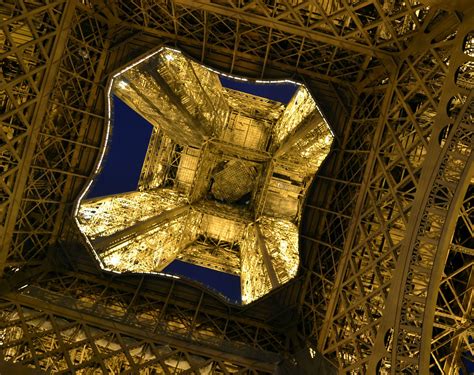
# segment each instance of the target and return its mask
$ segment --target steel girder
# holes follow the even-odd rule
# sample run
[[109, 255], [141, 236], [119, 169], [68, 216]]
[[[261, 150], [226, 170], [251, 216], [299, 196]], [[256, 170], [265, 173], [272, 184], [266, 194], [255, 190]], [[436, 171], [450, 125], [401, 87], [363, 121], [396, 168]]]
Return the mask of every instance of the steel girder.
[[[472, 241], [472, 200], [466, 192], [472, 179], [472, 40], [472, 12], [448, 13], [410, 1], [378, 1], [234, 2], [143, 1], [139, 2], [29, 2], [18, 0], [1, 9], [2, 72], [0, 96], [3, 110], [0, 148], [2, 164], [1, 202], [2, 246], [0, 253], [7, 280], [17, 267], [36, 265], [45, 258], [47, 245], [55, 242], [80, 190], [92, 175], [105, 140], [105, 86], [107, 75], [133, 57], [162, 42], [176, 45], [195, 58], [225, 72], [257, 78], [294, 77], [305, 80], [310, 88], [327, 94], [322, 109], [334, 127], [338, 143], [314, 183], [306, 204], [301, 236], [301, 269], [298, 280], [273, 295], [289, 314], [297, 301], [298, 317], [296, 335], [318, 349], [344, 372], [406, 371], [427, 373], [431, 369], [455, 374], [467, 349], [472, 350]], [[25, 340], [31, 356], [16, 358], [41, 368], [52, 368], [53, 353], [68, 368], [82, 369], [63, 350], [43, 349], [36, 336], [46, 337], [55, 320], [72, 319], [77, 310], [73, 303], [66, 312], [49, 311], [34, 335], [22, 334], [13, 340]], [[24, 333], [32, 328], [19, 305], [38, 310], [39, 303], [24, 290], [9, 293], [6, 311], [17, 309], [15, 320], [2, 317], [2, 326], [17, 324]], [[210, 306], [204, 315], [200, 306], [208, 292], [170, 294], [165, 304], [178, 307], [180, 299], [190, 301], [182, 320], [192, 322], [208, 313], [214, 320], [218, 308]], [[97, 360], [89, 365], [108, 370], [101, 347], [90, 338], [96, 334], [80, 328]], [[138, 355], [125, 344], [117, 352], [136, 372]], [[213, 366], [225, 366], [217, 353], [205, 356]], [[95, 297], [99, 304], [117, 294], [106, 290]], [[283, 343], [268, 350], [275, 353], [292, 350]], [[269, 299], [254, 304], [265, 316]], [[270, 326], [261, 339], [280, 336]], [[252, 309], [239, 313], [251, 321]], [[132, 295], [132, 301], [142, 296], [140, 287]], [[59, 344], [69, 334], [55, 334]], [[177, 352], [192, 353], [180, 343]], [[242, 326], [240, 338], [252, 331]], [[47, 294], [52, 289], [51, 283], [41, 289]], [[241, 324], [231, 319], [228, 324], [235, 328]], [[162, 367], [170, 365], [163, 359], [157, 359]], [[54, 292], [68, 294], [66, 286]], [[104, 323], [92, 322], [96, 330]], [[82, 317], [81, 325], [92, 324]], [[155, 359], [163, 353], [155, 349]]]

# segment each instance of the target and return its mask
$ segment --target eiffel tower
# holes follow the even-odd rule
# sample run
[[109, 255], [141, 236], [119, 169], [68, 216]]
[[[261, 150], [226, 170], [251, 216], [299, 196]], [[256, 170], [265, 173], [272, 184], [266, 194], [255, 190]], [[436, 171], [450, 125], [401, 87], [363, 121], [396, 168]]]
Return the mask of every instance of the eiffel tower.
[[[135, 374], [187, 374], [269, 373], [286, 374], [470, 374], [473, 370], [474, 165], [473, 161], [474, 9], [470, 1], [406, 0], [109, 0], [4, 0], [0, 5], [0, 302], [0, 373]], [[138, 110], [164, 114], [159, 123], [165, 135], [176, 134], [174, 152], [180, 155], [174, 172], [163, 176], [160, 185], [170, 180], [171, 194], [185, 194], [190, 207], [178, 206], [149, 220], [141, 214], [138, 224], [127, 222], [120, 230], [96, 237], [85, 229], [84, 212], [93, 203], [83, 199], [100, 168], [111, 130], [110, 94], [112, 89]], [[219, 73], [253, 81], [288, 80], [299, 84], [318, 102], [312, 118], [285, 126], [280, 141], [266, 144], [267, 149], [284, 159], [298, 144], [317, 145], [321, 156], [325, 129], [331, 129], [326, 157], [312, 155], [302, 174], [312, 169], [311, 181], [288, 207], [297, 207], [289, 214], [259, 200], [265, 189], [249, 188], [252, 178], [264, 181], [269, 162], [263, 151], [242, 154], [241, 149], [208, 136], [224, 123], [216, 120], [223, 112], [207, 111], [206, 104], [241, 100], [254, 103], [260, 99], [218, 89], [214, 97], [194, 95]], [[208, 214], [216, 201], [237, 201], [249, 193], [254, 204], [250, 221], [252, 243], [196, 232], [200, 249], [211, 246], [238, 254], [235, 261], [188, 251], [186, 260], [239, 274], [249, 285], [247, 303], [235, 304], [197, 282], [133, 267], [117, 273], [117, 250], [131, 234], [140, 243], [140, 235], [187, 212]], [[189, 87], [192, 77], [177, 78], [145, 60], [162, 52], [162, 61], [185, 59], [198, 73], [199, 84]], [[269, 239], [278, 231], [274, 224], [266, 235], [264, 223], [286, 214], [297, 227], [294, 244], [273, 245]], [[178, 172], [184, 160], [215, 160], [218, 149], [221, 160], [191, 181]], [[138, 191], [149, 192], [160, 175], [154, 154], [149, 149]], [[163, 118], [172, 115], [152, 100], [159, 87], [176, 110], [184, 130], [168, 129]], [[297, 250], [297, 262], [283, 272], [274, 259], [289, 248]], [[257, 254], [260, 273], [244, 268], [244, 254]], [[258, 110], [277, 111], [278, 104], [262, 101]], [[168, 259], [157, 265], [139, 258], [139, 266], [150, 264], [160, 272]], [[142, 83], [150, 95], [131, 90]], [[148, 78], [132, 80], [133, 72]], [[156, 144], [165, 138], [155, 131]], [[322, 137], [309, 137], [316, 128]], [[175, 51], [171, 59], [164, 51]], [[170, 236], [160, 243], [171, 244]]]

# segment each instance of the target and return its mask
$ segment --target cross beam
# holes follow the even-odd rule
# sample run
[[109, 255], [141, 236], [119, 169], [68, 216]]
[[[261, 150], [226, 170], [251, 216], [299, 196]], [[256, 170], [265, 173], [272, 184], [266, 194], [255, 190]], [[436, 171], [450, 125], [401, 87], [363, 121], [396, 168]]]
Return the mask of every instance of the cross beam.
[[217, 4], [206, 0], [174, 0], [175, 3], [186, 7], [205, 11], [214, 14], [230, 17], [235, 19], [281, 31], [292, 35], [296, 35], [310, 40], [324, 43], [355, 52], [377, 57], [383, 59], [387, 59], [391, 60], [394, 54], [375, 47], [354, 42], [335, 36], [329, 35], [318, 31], [313, 28], [300, 26], [281, 21], [276, 18], [262, 16], [245, 10], [246, 9]]

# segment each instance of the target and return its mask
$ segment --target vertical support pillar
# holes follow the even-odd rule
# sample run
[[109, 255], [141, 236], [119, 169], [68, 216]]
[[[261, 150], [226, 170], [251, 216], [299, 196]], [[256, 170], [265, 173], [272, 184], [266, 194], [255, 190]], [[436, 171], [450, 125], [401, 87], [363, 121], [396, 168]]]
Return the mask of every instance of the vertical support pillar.
[[269, 253], [266, 245], [264, 237], [261, 231], [258, 223], [255, 225], [256, 229], [257, 244], [263, 257], [264, 264], [271, 282], [272, 288], [277, 288], [280, 284]]
[[137, 223], [124, 229], [105, 237], [100, 238], [94, 241], [94, 247], [99, 253], [108, 248], [114, 247], [131, 239], [145, 233], [161, 224], [186, 214], [190, 210], [191, 206], [189, 205], [184, 205], [172, 209], [159, 214], [146, 220]]
[[[295, 145], [299, 140], [304, 138], [309, 132], [318, 127], [321, 123], [326, 122], [318, 110], [319, 109], [315, 109], [312, 114], [311, 114], [298, 125], [294, 132], [285, 138], [274, 154], [274, 158], [277, 158], [283, 155]], [[326, 127], [328, 125], [323, 125]]]
[[196, 135], [203, 138], [209, 137], [211, 135], [203, 124], [200, 124], [197, 119], [192, 116], [183, 104], [178, 96], [173, 91], [169, 85], [165, 80], [156, 70], [149, 66], [148, 65], [146, 72], [151, 76], [158, 86], [164, 91], [171, 101], [176, 107]]

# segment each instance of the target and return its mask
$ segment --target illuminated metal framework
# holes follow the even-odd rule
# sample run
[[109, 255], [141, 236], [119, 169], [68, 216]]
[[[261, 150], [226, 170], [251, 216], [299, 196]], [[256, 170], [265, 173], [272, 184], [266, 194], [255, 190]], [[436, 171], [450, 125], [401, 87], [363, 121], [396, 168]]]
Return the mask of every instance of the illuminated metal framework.
[[[465, 365], [472, 351], [473, 253], [472, 179], [473, 173], [473, 11], [469, 2], [450, 2], [448, 10], [439, 9], [437, 0], [352, 1], [348, 0], [249, 2], [188, 0], [131, 2], [6, 0], [0, 8], [0, 162], [0, 253], [2, 304], [0, 323], [0, 364], [76, 373], [101, 372], [144, 373], [186, 371], [191, 373], [272, 372], [276, 365], [291, 372], [296, 361], [301, 367], [326, 358], [344, 373], [467, 373]], [[72, 222], [73, 205], [94, 174], [106, 137], [106, 81], [114, 72], [161, 44], [173, 45], [203, 63], [225, 73], [257, 79], [298, 78], [315, 94], [335, 133], [336, 144], [311, 185], [302, 212], [300, 230], [300, 266], [296, 278], [252, 304], [236, 308], [193, 282], [154, 275], [118, 275], [101, 270], [82, 244]]]
[[114, 74], [110, 92], [116, 95], [154, 125], [139, 184], [139, 191], [80, 202], [76, 222], [105, 269], [120, 272], [161, 272], [176, 258], [202, 266], [240, 276], [242, 303], [250, 303], [293, 278], [298, 270], [298, 227], [304, 195], [312, 177], [329, 152], [333, 137], [313, 98], [305, 86], [299, 86], [288, 106], [261, 97], [223, 88], [216, 73], [169, 48], [161, 48]]

